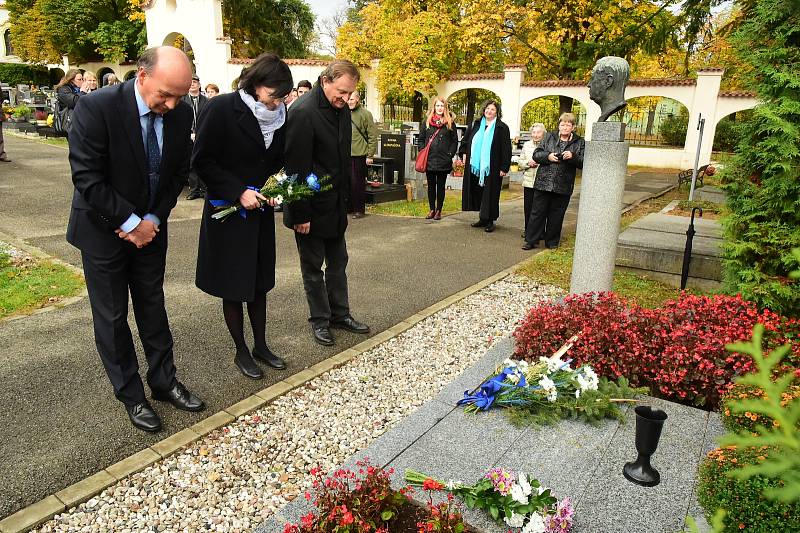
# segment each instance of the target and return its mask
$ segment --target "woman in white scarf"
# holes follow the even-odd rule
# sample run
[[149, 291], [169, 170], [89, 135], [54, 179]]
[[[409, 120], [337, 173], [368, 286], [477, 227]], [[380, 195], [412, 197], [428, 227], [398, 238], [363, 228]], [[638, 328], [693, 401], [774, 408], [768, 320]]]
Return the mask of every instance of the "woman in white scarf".
[[[208, 189], [201, 226], [196, 281], [198, 288], [211, 295], [221, 298], [224, 318], [235, 346], [234, 364], [247, 378], [260, 379], [264, 374], [255, 359], [277, 369], [285, 368], [284, 360], [272, 353], [266, 342], [266, 293], [275, 286], [275, 224], [272, 206], [277, 202], [258, 193], [268, 177], [283, 169], [286, 113], [284, 99], [294, 86], [289, 66], [274, 54], [263, 54], [241, 73], [238, 91], [218, 96], [209, 102], [199, 117], [192, 164]], [[212, 219], [215, 204], [233, 204], [238, 202], [246, 209], [222, 222]], [[255, 344], [251, 352], [245, 341], [243, 302], [247, 302], [247, 310]]]

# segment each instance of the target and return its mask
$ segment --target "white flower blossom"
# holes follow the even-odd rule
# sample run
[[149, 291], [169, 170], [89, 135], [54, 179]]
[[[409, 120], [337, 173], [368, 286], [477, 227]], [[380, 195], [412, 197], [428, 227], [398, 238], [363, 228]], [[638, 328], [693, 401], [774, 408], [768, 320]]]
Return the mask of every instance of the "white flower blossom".
[[528, 480], [528, 475], [524, 472], [518, 472], [518, 483], [522, 489], [525, 496], [529, 496], [532, 492], [532, 488]]
[[555, 355], [549, 357], [540, 357], [539, 360], [547, 365], [548, 369], [548, 373], [553, 373], [565, 366], [568, 367], [568, 364]]
[[548, 392], [547, 398], [549, 402], [555, 402], [557, 399], [557, 389], [553, 389]]
[[293, 186], [291, 185], [289, 185], [287, 189], [287, 194], [291, 195], [293, 191]]
[[575, 391], [575, 395], [576, 399], [579, 399], [581, 394], [581, 390], [583, 389], [578, 389]]
[[460, 481], [449, 479], [446, 484], [446, 488], [450, 491], [452, 491], [456, 488], [460, 486], [461, 486], [462, 483]]
[[504, 522], [510, 527], [515, 528], [519, 528], [523, 527], [525, 515], [517, 514], [512, 511], [511, 517], [504, 517]]
[[540, 380], [538, 384], [547, 392], [551, 391], [556, 389], [555, 383], [548, 377], [546, 376], [541, 379]]
[[528, 501], [528, 498], [523, 489], [521, 485], [517, 483], [512, 484], [510, 493], [513, 500], [523, 505], [527, 505]]
[[517, 367], [517, 363], [513, 360], [509, 358], [506, 358], [503, 362], [503, 367], [506, 368], [515, 368]]
[[286, 181], [288, 178], [287, 174], [282, 171], [275, 175], [276, 181], [280, 184]]
[[529, 369], [529, 365], [527, 361], [522, 360], [517, 362], [517, 366], [520, 372], [524, 373], [523, 374], [527, 373], [528, 369]]
[[521, 533], [546, 533], [546, 527], [542, 515], [537, 513], [533, 513], [530, 517], [530, 519], [523, 529]]
[[278, 195], [273, 198], [276, 204], [276, 205], [280, 205], [283, 203], [284, 199], [282, 195]]

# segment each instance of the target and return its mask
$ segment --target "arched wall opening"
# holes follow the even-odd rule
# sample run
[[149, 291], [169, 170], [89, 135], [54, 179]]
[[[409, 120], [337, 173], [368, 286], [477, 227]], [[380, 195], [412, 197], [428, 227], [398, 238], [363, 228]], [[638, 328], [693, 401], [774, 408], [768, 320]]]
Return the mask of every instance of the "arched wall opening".
[[11, 32], [10, 28], [6, 28], [3, 33], [4, 51], [6, 56], [14, 55], [13, 45], [11, 39]]
[[97, 71], [96, 75], [98, 82], [98, 87], [103, 87], [107, 85], [107, 79], [109, 74], [114, 74], [114, 70], [109, 67], [103, 67]]
[[131, 70], [127, 72], [126, 72], [123, 78], [123, 81], [127, 81], [134, 78], [136, 74], [136, 70]]
[[470, 88], [458, 90], [447, 97], [449, 110], [454, 116], [457, 124], [465, 126], [470, 126], [472, 122], [480, 117], [480, 112], [484, 103], [489, 100], [494, 100], [500, 102], [502, 111], [502, 100], [495, 92], [485, 89]]
[[743, 110], [731, 113], [723, 117], [717, 122], [712, 147], [712, 153], [733, 153], [741, 136], [739, 131], [741, 124], [749, 119], [753, 113], [752, 109]]
[[626, 125], [625, 139], [633, 146], [647, 146], [682, 149], [686, 143], [689, 115], [687, 107], [677, 100], [659, 96], [642, 96], [627, 100], [627, 107], [614, 116], [617, 120], [621, 119]]
[[[529, 101], [523, 106], [521, 111], [520, 132], [520, 138], [526, 140], [530, 138], [530, 129], [533, 124], [538, 123], [543, 123], [547, 131], [556, 131], [558, 127], [558, 123], [560, 115], [560, 100], [559, 95], [551, 95], [547, 96], [539, 97]], [[571, 112], [576, 116], [577, 120], [575, 131], [577, 135], [584, 137], [586, 125], [587, 110], [577, 99], [573, 99]]]
[[178, 32], [171, 32], [163, 39], [162, 45], [167, 46], [172, 46], [181, 50], [186, 54], [192, 63], [193, 71], [195, 67], [194, 63], [195, 59], [194, 51], [190, 42], [184, 35]]

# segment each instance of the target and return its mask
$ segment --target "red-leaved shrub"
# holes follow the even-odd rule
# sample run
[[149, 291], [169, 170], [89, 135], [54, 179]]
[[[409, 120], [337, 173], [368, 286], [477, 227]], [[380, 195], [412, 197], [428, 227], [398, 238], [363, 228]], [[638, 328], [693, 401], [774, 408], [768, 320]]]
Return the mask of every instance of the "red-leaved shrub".
[[[659, 309], [648, 309], [627, 301], [612, 293], [570, 295], [561, 303], [550, 303], [533, 308], [514, 334], [517, 341], [515, 357], [531, 361], [552, 354], [573, 335], [579, 336], [568, 356], [573, 359], [573, 365], [591, 364], [600, 375], [615, 379], [624, 376], [635, 386], [646, 386], [663, 397], [697, 405], [715, 406], [735, 376], [752, 371], [752, 361], [748, 355], [726, 352], [725, 344], [750, 338], [755, 323], [764, 323], [770, 348], [800, 338], [800, 322], [780, 316], [768, 310], [760, 311], [751, 303], [738, 296], [696, 296], [683, 293], [678, 300], [668, 301]], [[800, 367], [800, 343], [795, 343], [791, 354], [784, 363], [795, 368]]]

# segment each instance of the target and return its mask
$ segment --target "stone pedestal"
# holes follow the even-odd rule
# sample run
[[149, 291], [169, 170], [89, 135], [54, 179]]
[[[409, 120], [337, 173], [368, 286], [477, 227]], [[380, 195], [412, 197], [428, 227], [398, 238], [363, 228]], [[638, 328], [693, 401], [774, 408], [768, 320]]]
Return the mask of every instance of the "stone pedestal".
[[576, 239], [570, 289], [570, 293], [609, 291], [612, 287], [618, 237], [629, 149], [629, 143], [624, 141], [625, 124], [618, 122], [598, 122], [593, 125], [592, 140], [586, 142], [578, 213]]

